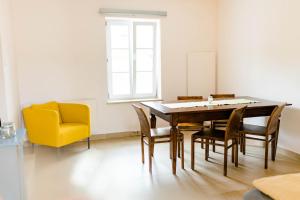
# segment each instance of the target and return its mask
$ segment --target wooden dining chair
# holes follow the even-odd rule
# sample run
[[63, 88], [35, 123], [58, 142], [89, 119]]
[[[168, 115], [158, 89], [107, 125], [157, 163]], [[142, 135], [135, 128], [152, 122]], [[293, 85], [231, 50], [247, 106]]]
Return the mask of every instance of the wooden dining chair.
[[[278, 137], [280, 121], [280, 117], [283, 110], [286, 105], [287, 104], [282, 104], [282, 105], [275, 107], [271, 115], [268, 120], [266, 128], [265, 126], [252, 125], [248, 124], [243, 124], [240, 131], [241, 135], [241, 145], [243, 154], [245, 155], [246, 149], [246, 139], [249, 139], [263, 141], [265, 142], [265, 161], [264, 168], [267, 169], [268, 167], [268, 157], [269, 145], [271, 142], [271, 155], [272, 161], [275, 161], [277, 146]], [[252, 135], [256, 137], [251, 137], [247, 135]]]
[[203, 100], [203, 96], [177, 96], [177, 100]]
[[[181, 131], [198, 131], [204, 128], [204, 122], [199, 122], [197, 123], [179, 123], [178, 125], [178, 129]], [[203, 96], [179, 96], [178, 95], [177, 100], [182, 101], [198, 101], [203, 100]], [[179, 143], [181, 142], [178, 142], [178, 155], [180, 155], [180, 147]], [[204, 148], [203, 143], [201, 146], [202, 150]]]
[[[211, 127], [214, 128], [218, 128], [225, 129], [227, 124], [227, 120], [215, 120], [211, 121]], [[215, 100], [226, 99], [230, 99], [235, 98], [235, 94], [212, 94], [209, 96], [212, 96], [214, 100], [217, 99]], [[215, 152], [215, 145], [213, 145], [213, 152]]]
[[[152, 158], [154, 154], [154, 144], [159, 143], [171, 143], [170, 127], [158, 128], [150, 128], [150, 125], [145, 113], [142, 108], [138, 105], [136, 104], [131, 105], [133, 106], [138, 116], [138, 117], [140, 124], [141, 142], [142, 162], [144, 165], [144, 144], [148, 145], [149, 168], [149, 172], [152, 173]], [[180, 141], [182, 147], [181, 156], [181, 166], [184, 170], [184, 139], [183, 135], [179, 130], [178, 137], [178, 141]], [[173, 152], [170, 152], [170, 158], [172, 153]]]
[[235, 98], [235, 94], [212, 94], [209, 96], [211, 96], [215, 99], [224, 99], [231, 98]]
[[[217, 99], [215, 100], [222, 99], [230, 99], [235, 98], [235, 94], [212, 94], [209, 96], [212, 96], [214, 100]], [[227, 120], [214, 120], [213, 122], [212, 120], [211, 126], [214, 128], [225, 128], [227, 124]]]
[[[243, 114], [245, 110], [246, 106], [233, 110], [228, 121], [227, 125], [225, 130], [222, 130], [210, 128], [206, 128], [196, 133], [192, 134], [191, 141], [191, 167], [194, 171], [195, 159], [195, 143], [203, 143], [203, 140], [205, 140], [205, 160], [208, 160], [209, 154], [209, 145], [212, 144], [218, 146], [224, 146], [224, 168], [223, 172], [224, 176], [227, 176], [227, 161], [228, 149], [232, 148], [232, 162], [234, 162], [236, 167], [238, 167], [238, 142], [240, 126], [240, 122], [243, 117]], [[231, 139], [231, 145], [228, 144]], [[217, 142], [210, 142], [215, 141]]]

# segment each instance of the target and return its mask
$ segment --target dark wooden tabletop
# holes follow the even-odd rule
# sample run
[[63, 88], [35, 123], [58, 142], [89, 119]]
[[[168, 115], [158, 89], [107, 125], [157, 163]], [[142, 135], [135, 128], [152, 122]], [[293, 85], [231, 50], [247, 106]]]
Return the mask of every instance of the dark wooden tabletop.
[[[141, 102], [141, 104], [151, 109], [153, 109], [167, 115], [169, 114], [191, 112], [212, 112], [221, 111], [232, 110], [242, 106], [245, 105], [247, 106], [247, 109], [255, 108], [272, 107], [282, 104], [286, 102], [282, 102], [273, 101], [257, 98], [245, 96], [240, 96], [242, 97], [237, 97], [234, 99], [246, 99], [250, 100], [259, 101], [255, 103], [244, 104], [224, 105], [206, 106], [188, 107], [174, 108], [170, 108], [166, 106], [163, 105], [165, 104], [172, 103], [189, 102], [187, 101], [159, 101]], [[289, 106], [293, 104], [286, 103], [287, 106]], [[198, 101], [208, 101], [205, 99], [201, 100]], [[191, 101], [195, 103], [195, 100]]]

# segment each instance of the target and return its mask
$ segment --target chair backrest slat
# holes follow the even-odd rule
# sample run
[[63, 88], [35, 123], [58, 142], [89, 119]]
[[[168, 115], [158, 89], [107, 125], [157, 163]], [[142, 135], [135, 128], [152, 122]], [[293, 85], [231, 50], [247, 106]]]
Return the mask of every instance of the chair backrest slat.
[[150, 127], [149, 122], [145, 113], [142, 108], [138, 105], [136, 104], [131, 105], [133, 106], [138, 116], [140, 124], [141, 134], [148, 137], [151, 137], [150, 131]]
[[243, 119], [243, 115], [245, 111], [246, 107], [247, 106], [243, 106], [243, 107], [235, 109], [231, 114], [229, 119], [228, 120], [226, 127], [225, 138], [225, 140], [231, 139], [238, 136], [239, 134], [240, 129], [241, 125], [241, 120]]
[[223, 98], [235, 98], [235, 94], [211, 94], [211, 95], [214, 99]]
[[279, 119], [283, 110], [286, 105], [287, 104], [284, 104], [280, 105], [274, 108], [274, 109], [268, 121], [267, 126], [267, 130], [266, 134], [270, 135], [271, 134], [272, 134], [277, 131]]
[[203, 100], [203, 96], [179, 96], [178, 95], [177, 100]]

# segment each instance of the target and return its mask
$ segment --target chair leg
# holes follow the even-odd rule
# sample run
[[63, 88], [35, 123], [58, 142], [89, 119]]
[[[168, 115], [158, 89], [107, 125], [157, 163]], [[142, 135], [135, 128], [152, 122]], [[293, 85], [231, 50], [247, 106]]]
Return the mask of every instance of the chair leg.
[[235, 155], [235, 146], [234, 139], [232, 139], [232, 145], [231, 150], [232, 148], [231, 159], [232, 163], [234, 163], [235, 159], [234, 155], [235, 157], [234, 153]]
[[209, 139], [205, 139], [205, 160], [208, 161], [209, 153]]
[[151, 151], [151, 155], [153, 158], [154, 154], [154, 145], [155, 141], [153, 139], [152, 144]]
[[184, 169], [184, 137], [182, 137], [181, 144], [181, 168]]
[[276, 138], [275, 141], [276, 139], [275, 145], [274, 158], [275, 161], [277, 149], [278, 138], [280, 126], [280, 119], [278, 119], [278, 122], [276, 134]]
[[88, 149], [90, 149], [90, 137], [87, 138]]
[[242, 154], [243, 150], [243, 146], [244, 140], [243, 133], [241, 133], [240, 136], [239, 141], [240, 147], [240, 151]]
[[144, 140], [142, 135], [141, 138], [141, 148], [142, 160], [143, 165], [144, 163]]
[[268, 149], [269, 145], [268, 138], [268, 134], [265, 139], [265, 164], [264, 168], [267, 169], [268, 167]]
[[225, 142], [224, 147], [224, 164], [223, 175], [226, 176], [227, 176], [227, 159], [228, 153], [227, 142]]
[[194, 155], [195, 153], [195, 146], [194, 139], [192, 136], [191, 141], [191, 169], [194, 170], [194, 165], [195, 159], [194, 161], [195, 157]]
[[152, 144], [152, 140], [149, 141], [148, 150], [149, 164], [149, 172], [152, 173], [152, 149], [153, 145]]
[[235, 146], [234, 144], [235, 150], [235, 155], [234, 153], [235, 157], [235, 167], [238, 167], [238, 151], [239, 153], [238, 148], [238, 141], [239, 140], [235, 139]]
[[178, 154], [178, 158], [180, 158], [181, 149], [180, 151], [181, 145], [181, 137], [178, 137], [177, 148], [178, 152], [177, 152]]
[[243, 138], [243, 155], [247, 154], [246, 153], [246, 136], [244, 133]]
[[216, 152], [215, 140], [212, 140], [213, 146], [213, 152]]
[[271, 146], [271, 157], [272, 161], [275, 161], [275, 155], [276, 141], [276, 133], [275, 133], [270, 137], [272, 137]]
[[201, 149], [204, 149], [204, 139], [201, 139]]
[[274, 147], [274, 162], [276, 158], [277, 147], [278, 139], [280, 124], [280, 118], [278, 121], [277, 130], [275, 134], [275, 139], [274, 144], [275, 142]]
[[172, 159], [172, 142], [170, 142], [169, 145], [169, 147], [170, 159]]

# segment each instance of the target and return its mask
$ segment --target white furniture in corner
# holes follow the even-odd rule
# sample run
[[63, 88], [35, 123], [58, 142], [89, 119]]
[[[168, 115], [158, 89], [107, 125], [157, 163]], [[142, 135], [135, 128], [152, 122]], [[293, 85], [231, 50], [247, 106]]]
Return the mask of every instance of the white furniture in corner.
[[0, 200], [24, 200], [25, 198], [24, 182], [23, 165], [23, 143], [25, 135], [25, 129], [18, 129], [15, 137], [8, 139], [0, 139]]

